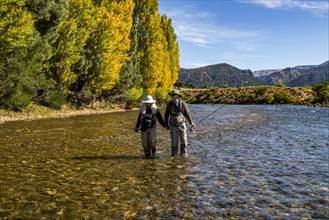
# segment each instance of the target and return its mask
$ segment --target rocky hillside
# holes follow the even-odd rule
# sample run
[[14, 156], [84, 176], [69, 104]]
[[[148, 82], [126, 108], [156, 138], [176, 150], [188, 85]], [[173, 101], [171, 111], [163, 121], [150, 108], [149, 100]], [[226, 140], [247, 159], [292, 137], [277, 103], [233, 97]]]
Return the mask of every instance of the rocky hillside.
[[301, 66], [297, 66], [292, 68], [286, 68], [282, 70], [275, 72], [270, 73], [272, 74], [266, 75], [260, 75], [258, 78], [265, 82], [266, 85], [274, 85], [283, 84], [291, 86], [299, 86], [319, 84], [320, 83], [329, 81], [329, 61], [325, 62], [325, 63], [318, 65]]
[[304, 70], [300, 70], [293, 68], [287, 68], [276, 72], [274, 72], [268, 75], [258, 77], [267, 85], [270, 85], [287, 84], [291, 81], [303, 75], [305, 71]]
[[319, 84], [323, 82], [329, 82], [329, 61], [326, 62], [318, 66], [312, 68], [303, 73], [304, 74], [297, 78], [290, 81], [287, 85], [292, 86], [297, 86], [310, 85]]
[[191, 69], [181, 69], [179, 73], [179, 78], [177, 83], [181, 83], [187, 85], [197, 87], [221, 87], [228, 86], [232, 87], [241, 86], [260, 85], [264, 83], [259, 79], [253, 76], [252, 71], [248, 70], [241, 70], [235, 67], [228, 64], [215, 64], [217, 65], [212, 65], [199, 68]]
[[186, 86], [199, 88], [206, 87], [223, 87], [227, 86], [229, 87], [246, 86], [269, 85], [275, 85], [282, 84], [290, 86], [301, 86], [319, 84], [325, 82], [329, 82], [329, 61], [319, 65], [309, 65], [299, 66], [277, 70], [262, 70], [253, 72], [250, 70], [242, 70], [228, 64], [219, 64], [191, 69], [186, 69], [182, 68], [179, 73], [179, 77], [176, 83], [178, 85], [186, 85]]

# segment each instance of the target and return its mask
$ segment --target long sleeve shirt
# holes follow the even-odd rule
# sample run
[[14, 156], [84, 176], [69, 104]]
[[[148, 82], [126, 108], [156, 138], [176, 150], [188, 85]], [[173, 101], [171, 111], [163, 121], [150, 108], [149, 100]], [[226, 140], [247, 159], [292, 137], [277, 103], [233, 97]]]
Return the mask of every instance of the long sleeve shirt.
[[193, 121], [189, 110], [185, 102], [180, 99], [177, 99], [175, 102], [171, 100], [167, 105], [165, 112], [165, 123], [167, 128], [169, 125], [169, 121], [171, 116], [172, 118], [176, 113], [176, 115], [180, 113], [181, 112], [186, 118], [191, 125], [193, 124]]

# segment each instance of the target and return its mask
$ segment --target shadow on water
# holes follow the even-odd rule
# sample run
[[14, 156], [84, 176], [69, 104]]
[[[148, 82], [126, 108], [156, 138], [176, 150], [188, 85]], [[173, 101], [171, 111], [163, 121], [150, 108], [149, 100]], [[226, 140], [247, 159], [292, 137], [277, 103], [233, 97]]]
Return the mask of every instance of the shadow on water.
[[108, 155], [104, 155], [102, 156], [82, 156], [74, 157], [71, 159], [76, 160], [138, 160], [143, 159], [145, 158], [141, 156], [131, 155], [113, 155], [115, 156]]

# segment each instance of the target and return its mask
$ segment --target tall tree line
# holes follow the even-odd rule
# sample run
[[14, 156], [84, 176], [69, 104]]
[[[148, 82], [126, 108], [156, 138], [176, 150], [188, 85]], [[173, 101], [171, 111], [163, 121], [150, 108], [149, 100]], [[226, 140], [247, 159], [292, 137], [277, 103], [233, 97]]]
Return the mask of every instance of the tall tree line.
[[32, 102], [55, 108], [59, 108], [68, 100], [87, 104], [106, 94], [126, 94], [134, 99], [138, 99], [144, 94], [153, 94], [161, 99], [177, 80], [179, 67], [179, 51], [176, 36], [170, 19], [163, 15], [158, 15], [158, 0], [1, 0], [0, 5], [0, 107], [9, 109], [18, 110], [24, 109]]

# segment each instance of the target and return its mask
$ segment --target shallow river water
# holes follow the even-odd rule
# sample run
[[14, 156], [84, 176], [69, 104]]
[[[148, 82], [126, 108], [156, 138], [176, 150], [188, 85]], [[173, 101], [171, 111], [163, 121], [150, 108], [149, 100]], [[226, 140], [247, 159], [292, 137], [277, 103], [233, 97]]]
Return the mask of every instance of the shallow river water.
[[[0, 219], [328, 219], [329, 215], [329, 108], [318, 108], [298, 106], [227, 105], [200, 123], [194, 131], [188, 133], [189, 145], [189, 155], [186, 159], [182, 157], [170, 158], [170, 134], [158, 124], [158, 145], [159, 157], [155, 159], [144, 159], [139, 133], [135, 133], [133, 129], [138, 115], [138, 111], [27, 121], [6, 122], [0, 125]], [[199, 121], [220, 107], [220, 105], [189, 105], [195, 122]]]

